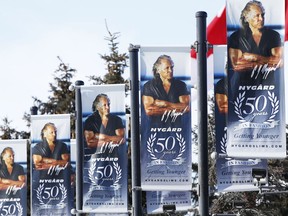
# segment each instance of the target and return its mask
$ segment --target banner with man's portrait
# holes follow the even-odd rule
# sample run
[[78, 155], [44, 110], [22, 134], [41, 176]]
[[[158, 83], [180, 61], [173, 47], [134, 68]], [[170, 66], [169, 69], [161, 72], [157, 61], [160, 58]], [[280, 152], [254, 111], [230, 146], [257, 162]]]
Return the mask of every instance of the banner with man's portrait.
[[146, 192], [147, 208], [147, 213], [149, 214], [164, 213], [163, 209], [167, 206], [175, 206], [175, 211], [177, 212], [182, 211], [186, 211], [191, 208], [191, 192], [189, 191], [148, 191]]
[[27, 140], [0, 140], [1, 163], [0, 170], [0, 215], [17, 215], [22, 216], [27, 215]]
[[83, 210], [99, 214], [100, 213], [128, 213], [128, 160], [126, 136], [125, 88], [125, 84], [112, 84], [114, 85], [81, 86], [82, 120], [83, 124], [84, 155], [83, 178]]
[[228, 0], [226, 6], [227, 15], [228, 59], [228, 84], [229, 106], [227, 137], [228, 139], [227, 150], [227, 154], [232, 157], [245, 158], [286, 158], [285, 112], [284, 79], [284, 50], [285, 4], [285, 0], [277, 0], [273, 1], [267, 0], [258, 1]]
[[[227, 157], [227, 128], [228, 106], [228, 96], [227, 67], [227, 45], [218, 46], [213, 46], [214, 74], [214, 85], [215, 107], [215, 124], [216, 146], [216, 151], [218, 156], [216, 160], [216, 168], [217, 190], [219, 192], [248, 191], [259, 190], [257, 183], [253, 177], [252, 169], [261, 169], [267, 173], [267, 160], [263, 159], [238, 159]], [[267, 180], [265, 177], [261, 180], [261, 184], [265, 184]]]
[[32, 115], [31, 118], [31, 215], [39, 216], [62, 215], [70, 215], [70, 212], [73, 205], [73, 195], [71, 192], [71, 177], [72, 168], [70, 162], [70, 114], [62, 114], [56, 115]]
[[191, 190], [191, 174], [192, 170], [191, 165], [192, 158], [191, 153], [191, 61], [190, 53], [191, 49], [187, 47], [141, 47], [140, 51], [141, 101], [141, 185], [143, 190]]

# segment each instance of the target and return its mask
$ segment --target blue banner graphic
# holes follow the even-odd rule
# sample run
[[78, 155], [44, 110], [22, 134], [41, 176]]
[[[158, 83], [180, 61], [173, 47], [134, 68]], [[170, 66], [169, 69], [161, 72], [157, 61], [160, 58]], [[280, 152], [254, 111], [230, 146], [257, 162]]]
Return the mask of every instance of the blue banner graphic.
[[284, 79], [284, 69], [283, 52], [285, 19], [284, 6], [284, 0], [276, 0], [272, 2], [268, 0], [258, 1], [228, 0], [226, 7], [227, 11], [228, 43], [228, 92], [229, 97], [228, 134], [227, 154], [232, 157], [247, 158], [253, 157], [262, 158], [286, 158], [285, 112]]
[[14, 215], [23, 216], [27, 215], [27, 152], [27, 140], [1, 140], [0, 143], [1, 160], [0, 173], [0, 215]]
[[190, 94], [191, 84], [191, 67], [190, 49], [185, 47], [141, 47], [140, 51], [141, 71], [141, 184], [143, 190], [187, 190], [191, 189], [191, 113], [191, 98]]
[[128, 168], [127, 170], [128, 161], [126, 135], [125, 95], [125, 84], [118, 84], [116, 85], [86, 86], [81, 86], [82, 113], [84, 145], [83, 196], [83, 210], [102, 213], [123, 213], [128, 212]]
[[162, 213], [163, 211], [163, 206], [168, 205], [175, 205], [175, 211], [187, 211], [190, 207], [191, 209], [191, 192], [189, 191], [147, 191], [146, 193], [147, 207], [147, 213], [149, 214]]
[[70, 161], [70, 114], [64, 114], [62, 115], [51, 115], [31, 116], [31, 160], [32, 173], [31, 178], [32, 182], [31, 189], [31, 215], [39, 216], [62, 215], [71, 215], [70, 211], [73, 205], [73, 197], [71, 191], [71, 177], [72, 169]]
[[216, 151], [218, 155], [223, 157], [217, 157], [216, 164], [217, 192], [248, 191], [254, 191], [260, 190], [255, 183], [252, 174], [252, 170], [256, 168], [268, 171], [267, 170], [267, 160], [263, 159], [243, 159], [227, 158], [227, 130], [228, 100], [228, 96], [227, 67], [227, 55], [226, 57], [227, 50], [227, 46], [214, 46], [214, 75], [215, 85], [214, 89], [215, 101], [215, 119], [216, 141]]

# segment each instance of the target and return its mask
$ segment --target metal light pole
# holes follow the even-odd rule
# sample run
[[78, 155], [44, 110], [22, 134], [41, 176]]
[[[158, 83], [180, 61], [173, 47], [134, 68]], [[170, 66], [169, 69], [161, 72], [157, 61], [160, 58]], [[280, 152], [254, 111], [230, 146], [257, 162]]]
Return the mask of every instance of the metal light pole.
[[[76, 153], [77, 151], [76, 158], [76, 209], [81, 211], [83, 207], [83, 158], [84, 150], [82, 126], [82, 114], [81, 93], [80, 86], [85, 84], [84, 83], [84, 82], [80, 80], [79, 80], [75, 82], [75, 94], [76, 102], [75, 100], [76, 112]], [[82, 213], [77, 213], [78, 216], [82, 215], [80, 214]]]
[[197, 57], [198, 75], [199, 79], [198, 80], [198, 117], [199, 131], [198, 135], [199, 145], [198, 164], [199, 182], [198, 190], [199, 200], [199, 212], [201, 216], [209, 216], [209, 201], [208, 168], [208, 132], [207, 127], [208, 123], [207, 118], [207, 81], [207, 50], [206, 27], [206, 23], [207, 13], [202, 11], [196, 12], [196, 18], [197, 40], [195, 44], [196, 46]]
[[138, 77], [139, 73], [138, 64], [138, 54], [140, 46], [136, 46], [130, 45], [129, 49], [130, 57], [130, 61], [131, 93], [131, 153], [132, 185], [132, 212], [133, 216], [138, 216], [142, 215], [141, 197], [142, 195], [141, 184], [140, 161], [140, 134], [139, 130], [140, 126], [139, 119], [139, 81]]

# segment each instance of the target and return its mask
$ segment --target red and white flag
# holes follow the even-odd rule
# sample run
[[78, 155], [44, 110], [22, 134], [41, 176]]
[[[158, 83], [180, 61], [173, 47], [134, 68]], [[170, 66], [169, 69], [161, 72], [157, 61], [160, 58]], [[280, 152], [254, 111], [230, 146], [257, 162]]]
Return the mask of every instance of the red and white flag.
[[[223, 7], [220, 11], [215, 17], [209, 24], [207, 28], [207, 39], [209, 43], [209, 44], [216, 45], [222, 45], [227, 44], [227, 39], [226, 20], [226, 7]], [[196, 54], [195, 50], [192, 50], [191, 52], [191, 56], [192, 58], [196, 58]], [[213, 53], [213, 49], [209, 49], [207, 53], [207, 56], [209, 56]]]

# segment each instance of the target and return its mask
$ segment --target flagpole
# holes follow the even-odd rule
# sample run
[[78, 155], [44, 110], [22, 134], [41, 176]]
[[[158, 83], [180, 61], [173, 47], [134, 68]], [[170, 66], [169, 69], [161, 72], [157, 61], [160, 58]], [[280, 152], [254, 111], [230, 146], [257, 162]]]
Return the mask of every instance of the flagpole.
[[202, 216], [209, 216], [209, 203], [208, 164], [208, 135], [207, 124], [208, 126], [207, 117], [207, 69], [207, 46], [206, 27], [206, 23], [207, 13], [202, 11], [196, 12], [196, 30], [197, 28], [196, 37], [196, 44], [198, 76], [199, 77], [197, 86], [198, 90], [198, 123], [199, 127], [198, 138], [199, 143], [198, 166], [199, 182], [198, 186], [199, 204], [199, 214]]

